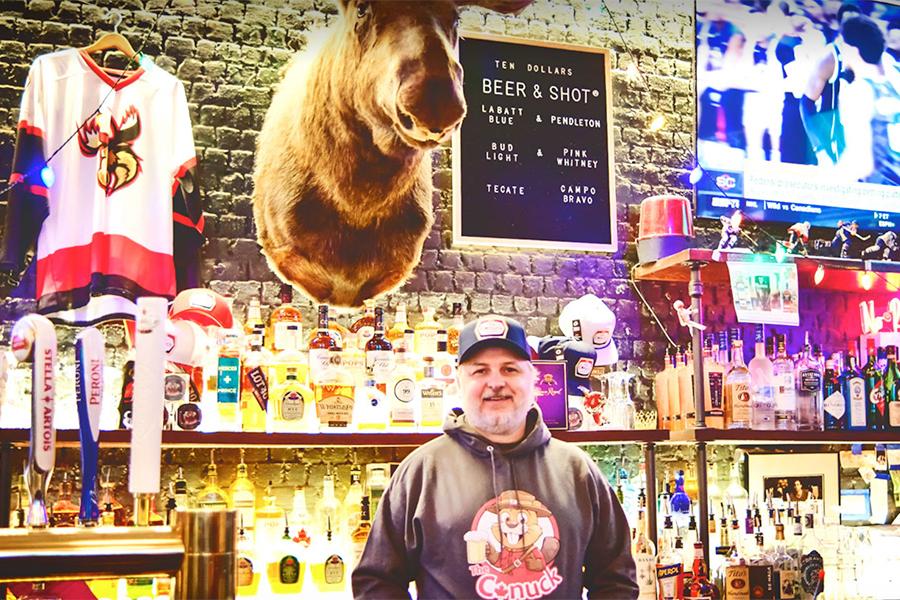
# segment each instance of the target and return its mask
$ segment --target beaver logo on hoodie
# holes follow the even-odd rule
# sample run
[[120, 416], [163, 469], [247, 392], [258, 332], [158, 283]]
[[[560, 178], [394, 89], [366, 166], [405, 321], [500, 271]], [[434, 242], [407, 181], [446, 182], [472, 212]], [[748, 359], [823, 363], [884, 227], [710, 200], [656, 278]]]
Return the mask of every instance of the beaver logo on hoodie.
[[559, 531], [556, 520], [548, 508], [529, 493], [519, 490], [507, 490], [483, 505], [474, 518], [471, 529], [464, 537], [467, 547], [467, 557], [471, 574], [477, 577], [476, 590], [479, 596], [487, 600], [504, 600], [515, 598], [531, 600], [543, 597], [554, 591], [563, 580], [553, 563], [560, 549]]

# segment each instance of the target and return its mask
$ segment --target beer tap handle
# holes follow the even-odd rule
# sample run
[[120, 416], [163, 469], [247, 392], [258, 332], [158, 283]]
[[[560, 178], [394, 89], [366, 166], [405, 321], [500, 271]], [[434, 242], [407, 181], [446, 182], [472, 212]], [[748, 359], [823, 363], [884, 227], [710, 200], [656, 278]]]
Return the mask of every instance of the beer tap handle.
[[25, 475], [31, 501], [27, 517], [27, 526], [41, 528], [49, 526], [46, 500], [48, 487], [55, 463], [55, 431], [53, 422], [55, 398], [55, 373], [57, 354], [57, 341], [54, 325], [45, 317], [34, 314], [21, 318], [13, 327], [11, 345], [15, 358], [22, 363], [32, 357], [32, 417], [31, 440]]
[[81, 497], [79, 518], [83, 525], [92, 526], [99, 523], [98, 480], [98, 453], [100, 429], [99, 425], [104, 387], [104, 372], [105, 362], [103, 337], [97, 329], [91, 327], [82, 331], [76, 338], [75, 354], [76, 366], [76, 394], [79, 423], [79, 434], [81, 445]]

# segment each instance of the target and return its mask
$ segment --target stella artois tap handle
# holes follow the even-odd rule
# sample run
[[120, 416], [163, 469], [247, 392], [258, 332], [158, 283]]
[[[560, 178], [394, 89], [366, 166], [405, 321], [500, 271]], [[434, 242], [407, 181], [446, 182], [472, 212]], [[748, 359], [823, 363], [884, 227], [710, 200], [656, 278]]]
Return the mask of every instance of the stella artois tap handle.
[[164, 386], [165, 325], [167, 310], [166, 298], [142, 297], [137, 302], [133, 412], [130, 464], [129, 473], [129, 490], [135, 498], [135, 524], [141, 526], [149, 525], [151, 498], [160, 491], [160, 473]]
[[45, 317], [33, 313], [17, 321], [13, 327], [11, 343], [14, 356], [20, 363], [32, 359], [32, 416], [31, 439], [28, 462], [24, 473], [31, 501], [26, 520], [28, 527], [42, 528], [49, 525], [46, 500], [48, 487], [55, 463], [55, 431], [53, 422], [55, 398], [55, 371], [57, 355], [57, 341], [54, 325]]
[[95, 526], [99, 520], [98, 483], [98, 452], [100, 428], [99, 426], [104, 387], [103, 377], [105, 364], [104, 343], [103, 337], [97, 329], [91, 327], [82, 331], [76, 338], [76, 394], [79, 423], [79, 435], [81, 443], [81, 486], [80, 521], [84, 526]]

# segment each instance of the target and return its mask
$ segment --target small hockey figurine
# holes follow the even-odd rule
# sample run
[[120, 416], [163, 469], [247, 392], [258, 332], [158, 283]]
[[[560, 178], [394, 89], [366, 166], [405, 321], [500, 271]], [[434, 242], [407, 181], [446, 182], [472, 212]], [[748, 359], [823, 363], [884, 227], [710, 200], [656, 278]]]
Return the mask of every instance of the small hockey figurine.
[[831, 243], [831, 249], [834, 250], [840, 246], [840, 258], [850, 258], [850, 253], [853, 237], [862, 241], [868, 241], [871, 236], [861, 236], [858, 232], [858, 223], [855, 221], [839, 221], [835, 235]]
[[721, 216], [720, 219], [722, 225], [720, 241], [717, 248], [713, 253], [713, 260], [719, 260], [719, 255], [722, 250], [733, 250], [737, 244], [742, 218], [740, 211], [736, 211], [731, 217]]
[[807, 245], [809, 238], [810, 222], [798, 222], [793, 225], [787, 230], [788, 234], [788, 239], [784, 244], [788, 252], [793, 252], [801, 254], [804, 256], [808, 255]]
[[892, 260], [892, 256], [897, 247], [897, 234], [892, 231], [888, 231], [877, 237], [874, 244], [868, 247], [863, 251], [862, 256], [864, 258], [887, 261]]
[[673, 305], [679, 320], [679, 324], [684, 327], [693, 328], [702, 331], [706, 329], [706, 326], [692, 320], [692, 315], [694, 312], [694, 307], [686, 307], [681, 300], [676, 300]]

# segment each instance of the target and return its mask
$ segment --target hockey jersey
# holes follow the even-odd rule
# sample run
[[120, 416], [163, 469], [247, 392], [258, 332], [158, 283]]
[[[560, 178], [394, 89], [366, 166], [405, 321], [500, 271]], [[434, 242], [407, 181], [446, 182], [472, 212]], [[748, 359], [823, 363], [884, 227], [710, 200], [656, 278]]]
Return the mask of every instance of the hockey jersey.
[[[179, 289], [197, 286], [199, 250], [204, 238], [201, 201], [195, 183], [195, 151], [184, 87], [176, 78], [152, 64], [123, 74], [100, 67], [89, 55], [74, 48], [39, 56], [31, 66], [21, 104], [11, 182], [17, 184], [9, 194], [0, 267], [21, 272], [28, 254], [35, 253], [38, 311], [57, 321], [81, 325], [134, 316], [136, 297], [150, 295], [172, 298]], [[56, 179], [54, 184], [41, 172], [48, 163]], [[54, 157], [49, 154], [62, 147]]]

